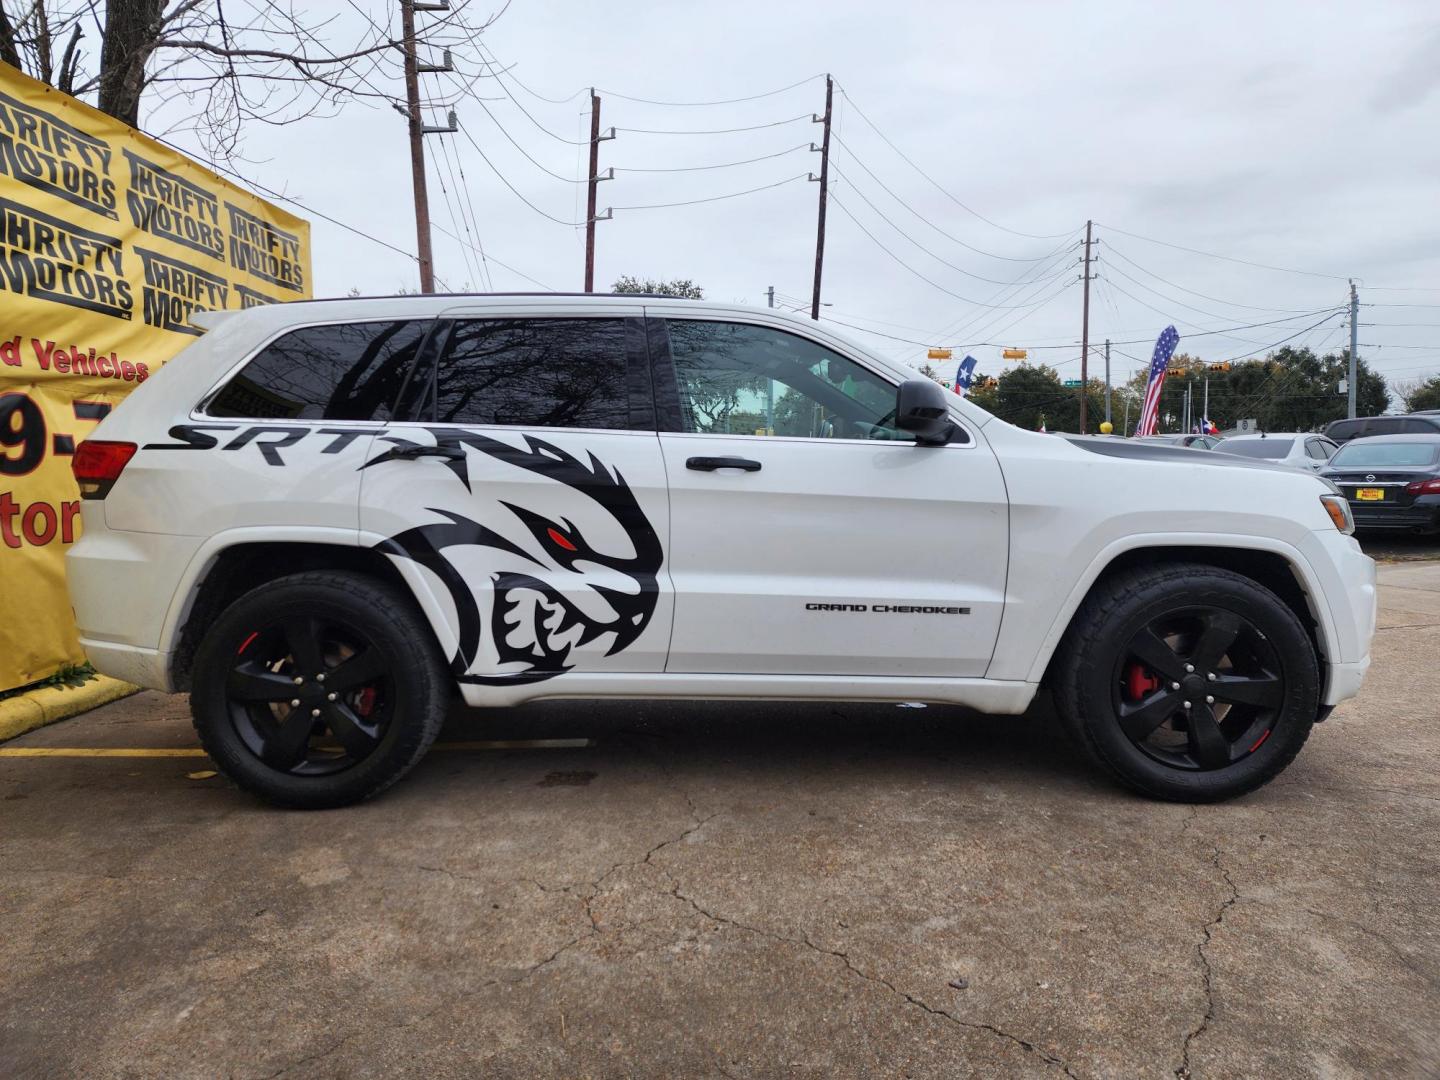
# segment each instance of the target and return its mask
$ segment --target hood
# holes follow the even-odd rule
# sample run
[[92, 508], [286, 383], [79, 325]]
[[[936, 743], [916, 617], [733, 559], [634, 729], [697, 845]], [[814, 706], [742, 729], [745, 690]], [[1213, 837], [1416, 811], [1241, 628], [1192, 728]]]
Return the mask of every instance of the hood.
[[1104, 436], [1061, 435], [1064, 439], [1076, 447], [1099, 455], [1124, 459], [1174, 463], [1205, 467], [1253, 469], [1303, 475], [1315, 475], [1307, 471], [1264, 459], [1247, 458], [1222, 452], [1201, 450], [1158, 443], [1144, 443]]

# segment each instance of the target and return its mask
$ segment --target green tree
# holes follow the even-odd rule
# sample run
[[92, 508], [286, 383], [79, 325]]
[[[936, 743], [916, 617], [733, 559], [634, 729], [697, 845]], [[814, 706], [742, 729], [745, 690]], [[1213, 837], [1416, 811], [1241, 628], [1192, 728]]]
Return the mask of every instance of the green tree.
[[[1208, 416], [1223, 430], [1234, 426], [1240, 419], [1254, 419], [1263, 430], [1316, 430], [1346, 414], [1347, 397], [1339, 392], [1339, 384], [1347, 375], [1348, 351], [1317, 356], [1311, 349], [1284, 347], [1261, 359], [1232, 362], [1223, 370], [1186, 356], [1184, 365], [1175, 361], [1163, 387], [1159, 409], [1159, 432], [1175, 432], [1183, 427], [1185, 393], [1190, 390], [1192, 424], [1198, 424], [1205, 417], [1208, 381]], [[1361, 359], [1357, 363], [1357, 414], [1376, 415], [1387, 409], [1389, 397], [1385, 380]], [[1143, 395], [1147, 373], [1141, 369], [1127, 384], [1127, 392], [1138, 397]]]
[[1412, 412], [1427, 410], [1440, 410], [1440, 376], [1434, 376], [1420, 383], [1405, 396], [1404, 403], [1407, 411]]
[[689, 279], [667, 279], [640, 278], [630, 275], [623, 275], [612, 284], [612, 292], [619, 294], [642, 294], [700, 300], [704, 298], [703, 288]]
[[[1079, 432], [1079, 387], [1064, 387], [1058, 372], [1050, 366], [1022, 364], [1000, 375], [994, 388], [983, 386], [984, 375], [976, 378], [977, 389], [971, 395], [972, 400], [1000, 418], [1021, 427], [1038, 429], [1042, 422], [1048, 431]], [[1090, 432], [1096, 431], [1104, 415], [1104, 389], [1102, 380], [1091, 379], [1085, 387]]]

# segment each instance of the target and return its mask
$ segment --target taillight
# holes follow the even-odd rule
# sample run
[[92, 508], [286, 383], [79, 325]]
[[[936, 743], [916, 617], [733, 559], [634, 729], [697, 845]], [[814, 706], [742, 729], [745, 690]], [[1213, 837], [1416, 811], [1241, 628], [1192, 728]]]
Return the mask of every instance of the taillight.
[[139, 448], [135, 443], [88, 439], [79, 444], [72, 459], [72, 470], [77, 480], [82, 498], [91, 499], [103, 499], [109, 492], [125, 467]]
[[1406, 485], [1405, 491], [1410, 495], [1440, 494], [1440, 477], [1432, 479], [1412, 482]]

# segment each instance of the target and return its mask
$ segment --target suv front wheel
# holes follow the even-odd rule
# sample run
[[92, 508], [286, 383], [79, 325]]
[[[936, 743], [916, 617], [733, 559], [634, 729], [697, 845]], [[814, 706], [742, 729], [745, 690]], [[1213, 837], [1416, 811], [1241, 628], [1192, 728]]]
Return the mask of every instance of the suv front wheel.
[[1312, 640], [1294, 613], [1278, 596], [1255, 581], [1226, 570], [1201, 564], [1175, 564], [1134, 569], [1100, 582], [1079, 610], [1057, 657], [1054, 692], [1058, 712], [1079, 741], [1102, 766], [1127, 785], [1150, 796], [1186, 802], [1218, 801], [1257, 789], [1284, 769], [1302, 748], [1317, 715], [1319, 698], [1319, 667]]
[[221, 771], [242, 788], [279, 805], [311, 810], [355, 803], [388, 787], [418, 762], [438, 734], [447, 710], [450, 682], [435, 649], [431, 631], [409, 600], [380, 580], [349, 572], [307, 572], [281, 578], [248, 592], [228, 607], [205, 636], [195, 658], [191, 704], [195, 727], [205, 749]]

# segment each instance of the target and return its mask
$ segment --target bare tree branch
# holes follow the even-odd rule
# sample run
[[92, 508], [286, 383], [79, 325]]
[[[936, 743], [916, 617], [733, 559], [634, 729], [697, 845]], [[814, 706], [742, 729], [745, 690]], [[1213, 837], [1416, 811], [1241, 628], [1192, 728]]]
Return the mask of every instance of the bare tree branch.
[[[22, 16], [12, 17], [0, 5], [0, 58], [73, 95], [92, 97], [101, 110], [138, 128], [144, 100], [146, 114], [167, 116], [168, 130], [191, 132], [206, 155], [223, 159], [239, 154], [244, 127], [254, 122], [270, 125], [331, 116], [348, 104], [389, 105], [402, 103], [402, 47], [394, 32], [393, 4], [386, 2], [381, 19], [365, 10], [378, 0], [354, 0], [349, 5], [365, 22], [357, 31], [348, 11], [313, 14], [289, 0], [30, 0]], [[423, 51], [462, 46], [484, 32], [499, 15], [471, 20], [480, 0], [459, 0], [417, 30], [417, 44]], [[81, 46], [91, 23], [101, 44], [98, 59]]]

